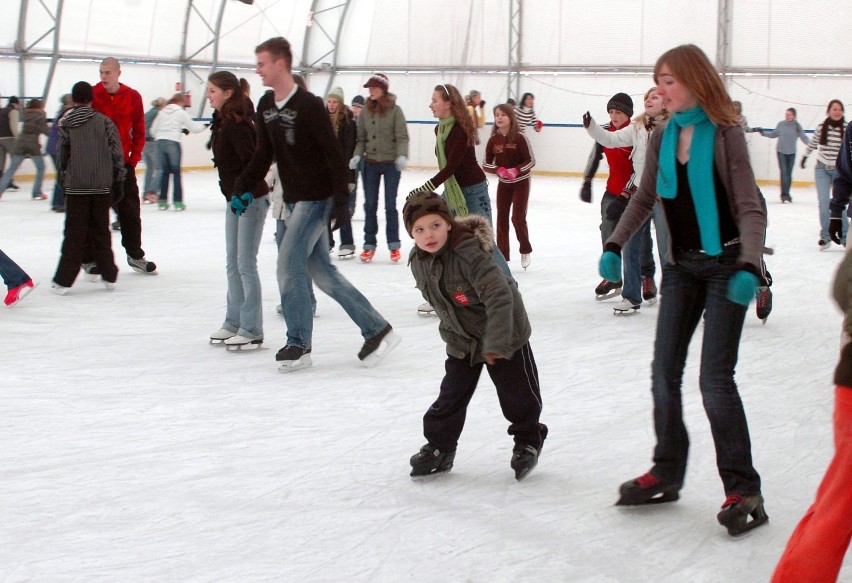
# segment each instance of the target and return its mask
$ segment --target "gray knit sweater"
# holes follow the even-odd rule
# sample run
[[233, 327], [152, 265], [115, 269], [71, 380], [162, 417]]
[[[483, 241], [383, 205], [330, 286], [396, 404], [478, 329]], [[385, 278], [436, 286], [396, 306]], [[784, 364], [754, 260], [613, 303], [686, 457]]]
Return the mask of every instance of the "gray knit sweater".
[[779, 122], [774, 130], [761, 130], [760, 134], [765, 137], [772, 138], [778, 138], [777, 149], [778, 153], [787, 155], [796, 154], [796, 145], [797, 139], [800, 139], [804, 145], [808, 146], [809, 140], [802, 127], [797, 121], [791, 121], [783, 120]]
[[109, 192], [114, 182], [123, 180], [126, 172], [121, 144], [116, 128], [110, 119], [86, 105], [78, 105], [71, 109], [59, 122], [59, 143], [57, 164], [63, 186], [68, 194], [96, 194]]

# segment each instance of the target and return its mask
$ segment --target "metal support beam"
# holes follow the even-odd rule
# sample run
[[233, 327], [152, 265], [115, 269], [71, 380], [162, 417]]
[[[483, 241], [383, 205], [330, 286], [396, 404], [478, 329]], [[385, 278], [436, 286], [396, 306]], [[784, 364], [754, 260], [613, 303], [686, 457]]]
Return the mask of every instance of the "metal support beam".
[[731, 58], [731, 49], [733, 0], [718, 0], [717, 39], [716, 64], [717, 69], [722, 75], [723, 82], [727, 85], [729, 82], [727, 74], [730, 66]]
[[510, 0], [509, 9], [509, 27], [508, 70], [506, 90], [507, 98], [512, 98], [517, 101], [520, 97], [520, 76], [522, 53], [522, 0]]
[[307, 28], [302, 51], [300, 68], [307, 76], [312, 72], [325, 71], [330, 73], [324, 96], [331, 88], [338, 70], [337, 61], [337, 50], [346, 16], [351, 0], [313, 0], [306, 24]]

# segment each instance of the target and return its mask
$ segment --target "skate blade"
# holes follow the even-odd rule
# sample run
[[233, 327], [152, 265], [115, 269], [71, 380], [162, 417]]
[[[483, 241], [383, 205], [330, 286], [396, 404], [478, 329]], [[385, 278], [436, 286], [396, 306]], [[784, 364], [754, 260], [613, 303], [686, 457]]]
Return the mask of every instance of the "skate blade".
[[629, 316], [635, 314], [639, 312], [639, 308], [632, 308], [628, 310], [622, 310], [614, 309], [613, 315], [618, 316]]
[[250, 351], [260, 349], [264, 340], [255, 340], [248, 343], [238, 344], [226, 344], [227, 351]]
[[339, 256], [337, 257], [341, 260], [349, 260], [354, 258], [356, 256], [353, 254], [349, 255]]
[[226, 346], [225, 344], [225, 340], [223, 339], [210, 339], [209, 343], [213, 346], [222, 347]]
[[441, 476], [448, 474], [452, 468], [447, 468], [449, 469], [437, 471], [429, 474], [419, 475], [411, 475], [410, 477], [413, 482], [420, 483], [424, 483], [429, 482]]
[[312, 365], [312, 360], [309, 354], [305, 354], [298, 361], [284, 361], [278, 366], [278, 371], [282, 373], [287, 373], [311, 367]]
[[434, 316], [435, 314], [434, 310], [430, 311], [424, 311], [418, 310], [417, 312], [419, 316], [423, 316], [426, 317], [430, 316]]
[[401, 341], [401, 337], [392, 330], [391, 330], [382, 340], [378, 349], [363, 359], [363, 366], [367, 368], [371, 368], [377, 365], [379, 361], [394, 349]]
[[655, 297], [648, 299], [644, 299], [645, 303], [649, 306], [655, 305], [657, 302], [657, 297]]
[[732, 525], [721, 524], [725, 526], [730, 537], [737, 539], [743, 538], [755, 529], [768, 523], [768, 516], [765, 516], [756, 518], [744, 524]]
[[677, 501], [679, 498], [679, 491], [673, 492], [662, 492], [654, 497], [641, 502], [633, 502], [627, 501], [621, 496], [614, 505], [626, 508], [639, 508], [653, 506]]

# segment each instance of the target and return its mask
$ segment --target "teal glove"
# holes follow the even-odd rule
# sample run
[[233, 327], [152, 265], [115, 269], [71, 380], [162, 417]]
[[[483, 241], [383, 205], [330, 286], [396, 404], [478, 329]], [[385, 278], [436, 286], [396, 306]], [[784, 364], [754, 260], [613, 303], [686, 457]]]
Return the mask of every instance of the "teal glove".
[[622, 280], [622, 261], [618, 254], [611, 251], [605, 251], [602, 255], [599, 261], [599, 274], [608, 281], [613, 282], [618, 282]]
[[238, 217], [253, 203], [253, 197], [250, 192], [246, 192], [239, 196], [235, 194], [232, 197], [230, 203], [231, 211]]
[[748, 306], [750, 302], [755, 296], [759, 281], [755, 275], [747, 271], [739, 270], [729, 279], [727, 298], [731, 301], [740, 304], [744, 306]]

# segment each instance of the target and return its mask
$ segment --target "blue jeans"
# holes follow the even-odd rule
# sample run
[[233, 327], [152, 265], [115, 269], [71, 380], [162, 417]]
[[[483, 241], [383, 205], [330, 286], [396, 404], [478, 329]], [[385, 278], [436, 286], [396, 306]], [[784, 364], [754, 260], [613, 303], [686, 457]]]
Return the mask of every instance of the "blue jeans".
[[[65, 196], [64, 189], [61, 184], [58, 169], [57, 172], [52, 199], [51, 206], [55, 208], [65, 208]], [[57, 169], [57, 157], [51, 154], [51, 158], [54, 164]]]
[[42, 155], [30, 156], [26, 156], [12, 153], [10, 167], [6, 169], [0, 182], [0, 195], [8, 188], [12, 181], [15, 173], [25, 158], [30, 158], [35, 166], [37, 171], [35, 180], [32, 190], [32, 196], [35, 197], [42, 194], [42, 184], [45, 172], [45, 167], [44, 160]]
[[8, 289], [12, 289], [21, 285], [31, 279], [10, 257], [0, 250], [0, 276]]
[[[825, 165], [821, 162], [817, 162], [815, 169], [815, 179], [818, 197], [820, 224], [820, 239], [827, 242], [831, 241], [828, 231], [830, 216], [829, 204], [831, 199], [831, 191], [833, 182], [837, 174], [836, 169], [827, 169]], [[842, 228], [842, 240], [845, 241], [848, 227], [848, 217], [846, 213], [841, 214]]]
[[[467, 187], [461, 187], [469, 214], [475, 214], [485, 217], [493, 230], [492, 212], [487, 180], [481, 182]], [[493, 250], [492, 257], [497, 265], [501, 268], [505, 275], [514, 281], [511, 271], [505, 258], [496, 245], [496, 240], [492, 239]]]
[[[280, 254], [281, 241], [282, 243], [286, 229], [286, 221], [282, 219], [276, 219], [276, 231], [275, 236], [276, 246], [279, 250]], [[313, 283], [309, 279], [310, 293], [310, 298], [312, 309], [312, 315], [316, 314], [317, 303], [313, 287]], [[281, 295], [281, 291], [279, 288], [279, 295]]]
[[181, 159], [182, 150], [180, 142], [171, 140], [161, 139], [156, 141], [157, 151], [159, 155], [161, 176], [160, 181], [160, 190], [159, 201], [168, 201], [169, 179], [170, 174], [174, 176], [174, 189], [173, 200], [175, 203], [182, 202]]
[[363, 172], [363, 176], [365, 203], [364, 250], [375, 250], [377, 246], [378, 221], [377, 217], [378, 207], [379, 185], [381, 178], [384, 177], [385, 194], [386, 238], [389, 250], [399, 249], [401, 246], [399, 234], [399, 220], [396, 205], [397, 192], [401, 174], [392, 161], [384, 163], [366, 163]]
[[[633, 234], [622, 250], [623, 270], [623, 279], [622, 298], [626, 299], [637, 305], [642, 303], [641, 283], [642, 267], [642, 230], [644, 226]], [[603, 244], [612, 235], [618, 222], [611, 219], [607, 216], [608, 207], [616, 200], [617, 196], [607, 191], [601, 199], [601, 223], [600, 227]]]
[[226, 268], [228, 288], [226, 302], [226, 314], [222, 328], [248, 338], [256, 339], [263, 338], [263, 327], [261, 293], [261, 284], [257, 267], [257, 257], [265, 220], [269, 209], [270, 204], [267, 196], [257, 198], [238, 218], [226, 202], [225, 215]]
[[792, 174], [796, 156], [795, 154], [783, 154], [777, 151], [778, 164], [779, 164], [781, 188], [781, 196], [786, 197], [790, 196], [790, 188], [792, 180]]
[[365, 339], [373, 337], [389, 324], [373, 307], [369, 302], [332, 264], [329, 257], [328, 223], [332, 212], [333, 198], [318, 201], [301, 201], [294, 204], [285, 204], [286, 228], [278, 254], [277, 274], [282, 297], [282, 305], [287, 331], [287, 344], [305, 348], [312, 348], [312, 329], [313, 321], [310, 299], [310, 279], [314, 281], [319, 288], [337, 302], [357, 325]]
[[750, 439], [746, 417], [734, 377], [742, 328], [747, 308], [727, 299], [728, 282], [735, 270], [740, 247], [736, 245], [725, 249], [719, 257], [712, 257], [700, 252], [675, 250], [675, 264], [664, 264], [652, 370], [652, 391], [654, 402], [654, 423], [657, 440], [652, 473], [665, 481], [683, 482], [686, 470], [689, 440], [682, 413], [682, 379], [690, 340], [705, 313], [700, 360], [699, 385], [715, 445], [717, 467], [726, 493], [755, 494], [761, 491], [760, 478], [752, 463]]
[[353, 215], [356, 207], [357, 191], [357, 184], [355, 188], [349, 192], [348, 208], [349, 208], [350, 221], [348, 221], [340, 227], [339, 231], [341, 242], [341, 247], [348, 246], [354, 249], [354, 241], [351, 223], [351, 218]]
[[158, 193], [160, 190], [161, 173], [160, 168], [160, 155], [158, 155], [157, 141], [146, 141], [143, 151], [143, 158], [146, 168], [144, 179], [144, 194], [153, 193]]

